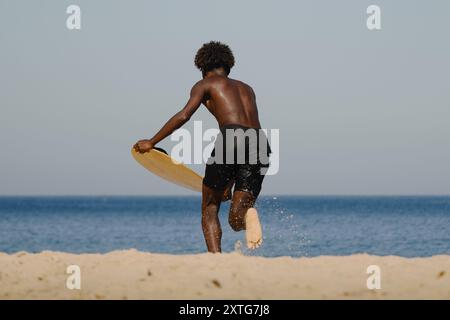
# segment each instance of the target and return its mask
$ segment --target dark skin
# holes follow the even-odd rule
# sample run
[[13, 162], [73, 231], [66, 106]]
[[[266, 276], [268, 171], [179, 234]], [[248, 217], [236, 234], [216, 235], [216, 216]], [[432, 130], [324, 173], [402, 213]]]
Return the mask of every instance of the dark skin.
[[[217, 120], [219, 127], [229, 124], [236, 124], [252, 128], [261, 128], [258, 116], [255, 93], [250, 86], [240, 81], [229, 78], [226, 72], [222, 67], [205, 73], [202, 79], [193, 86], [190, 93], [190, 97], [184, 108], [167, 121], [165, 125], [157, 132], [153, 138], [139, 141], [134, 145], [136, 151], [142, 153], [148, 152], [159, 142], [171, 134], [187, 122], [202, 103]], [[218, 215], [221, 202], [231, 198], [232, 182], [225, 190], [216, 190], [203, 185], [202, 196], [202, 227], [208, 251], [213, 253], [221, 252], [221, 240], [222, 232]], [[252, 207], [256, 200], [251, 193], [240, 191], [233, 192], [228, 224], [236, 231], [245, 230], [245, 215], [248, 209]]]

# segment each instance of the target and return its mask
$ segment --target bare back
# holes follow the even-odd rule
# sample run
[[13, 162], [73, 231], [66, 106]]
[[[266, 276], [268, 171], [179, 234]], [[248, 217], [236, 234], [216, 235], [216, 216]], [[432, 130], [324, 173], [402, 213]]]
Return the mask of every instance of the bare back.
[[229, 124], [236, 124], [252, 128], [260, 128], [261, 126], [259, 121], [255, 95], [253, 89], [248, 85], [243, 82], [219, 75], [213, 75], [202, 80], [205, 90], [205, 94], [202, 102], [218, 121], [219, 127]]
[[220, 127], [231, 124], [251, 128], [262, 128], [259, 121], [255, 95], [253, 89], [248, 85], [240, 81], [231, 79], [224, 75], [212, 74], [197, 82], [192, 88], [190, 93], [190, 97], [184, 108], [167, 121], [165, 125], [158, 131], [150, 141], [152, 146], [160, 141], [187, 122], [199, 107], [203, 103], [216, 119]]

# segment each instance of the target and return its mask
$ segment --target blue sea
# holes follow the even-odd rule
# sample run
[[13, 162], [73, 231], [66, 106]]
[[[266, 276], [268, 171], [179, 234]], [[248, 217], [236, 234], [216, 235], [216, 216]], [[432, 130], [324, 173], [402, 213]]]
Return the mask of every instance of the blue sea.
[[[245, 250], [244, 233], [232, 231], [227, 222], [229, 202], [223, 203], [220, 213], [223, 231], [222, 249], [226, 252], [238, 250], [247, 255], [274, 256], [292, 256], [347, 255], [357, 253], [367, 253], [377, 255], [396, 255], [408, 257], [450, 254], [450, 197], [445, 196], [427, 197], [406, 196], [402, 197], [330, 196], [264, 196], [259, 199], [257, 205], [263, 226], [264, 242], [263, 247], [253, 252]], [[177, 254], [200, 253], [206, 251], [201, 228], [200, 197], [179, 197], [0, 197], [0, 252], [13, 253], [19, 251], [39, 252], [45, 250], [61, 251], [77, 253], [103, 253], [108, 251], [135, 248], [142, 251]]]

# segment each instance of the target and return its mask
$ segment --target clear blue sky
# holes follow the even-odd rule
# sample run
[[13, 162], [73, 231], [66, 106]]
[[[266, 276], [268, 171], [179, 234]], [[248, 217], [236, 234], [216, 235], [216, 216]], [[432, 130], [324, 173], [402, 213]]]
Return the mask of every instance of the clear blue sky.
[[[218, 40], [229, 44], [236, 56], [236, 65], [230, 76], [251, 84], [256, 92], [263, 127], [281, 129], [280, 174], [267, 178], [263, 188], [263, 194], [450, 194], [450, 82], [449, 1], [260, 1], [60, 1], [0, 1], [0, 194], [125, 194], [191, 194], [149, 174], [130, 157], [129, 149], [136, 140], [150, 136], [186, 102], [190, 88], [201, 76], [192, 63], [195, 52], [205, 41]], [[377, 3], [382, 9], [382, 31], [369, 31], [366, 27], [366, 7]], [[82, 31], [66, 30], [66, 7], [71, 4], [80, 5], [82, 12]], [[209, 128], [216, 125], [209, 113], [202, 109], [191, 120], [202, 120]], [[171, 146], [170, 140], [161, 145]]]

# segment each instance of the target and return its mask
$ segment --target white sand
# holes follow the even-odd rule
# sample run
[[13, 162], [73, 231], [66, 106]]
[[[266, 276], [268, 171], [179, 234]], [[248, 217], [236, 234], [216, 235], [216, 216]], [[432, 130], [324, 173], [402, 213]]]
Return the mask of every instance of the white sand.
[[[429, 258], [403, 258], [392, 256], [384, 257], [370, 256], [365, 254], [340, 257], [292, 258], [288, 257], [274, 258], [248, 257], [233, 253], [218, 255], [208, 254], [186, 255], [172, 255], [145, 253], [133, 250], [111, 252], [107, 254], [72, 254], [53, 252], [45, 252], [34, 254], [22, 252], [11, 255], [0, 253], [0, 299], [217, 299], [398, 299], [450, 299], [450, 256], [436, 256]], [[66, 288], [66, 266], [75, 264], [81, 267], [81, 290], [70, 290]], [[378, 265], [381, 269], [381, 290], [369, 290], [366, 285], [367, 277], [366, 270], [369, 265]]]

